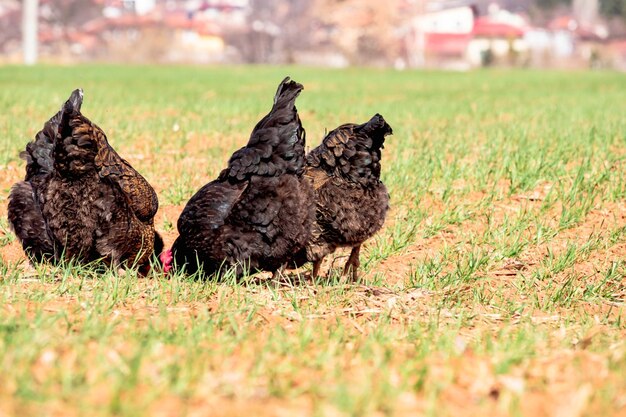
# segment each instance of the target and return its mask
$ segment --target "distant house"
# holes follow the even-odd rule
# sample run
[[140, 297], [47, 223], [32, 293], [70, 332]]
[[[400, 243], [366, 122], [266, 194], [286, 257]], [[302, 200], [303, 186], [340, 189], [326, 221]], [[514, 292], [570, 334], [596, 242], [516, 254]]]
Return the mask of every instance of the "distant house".
[[468, 46], [472, 38], [472, 32], [477, 11], [476, 7], [468, 6], [462, 6], [445, 9], [431, 11], [415, 16], [404, 29], [403, 38], [407, 64], [412, 67], [428, 67], [435, 66], [440, 67], [463, 68], [467, 66], [466, 54]]
[[199, 17], [208, 20], [219, 21], [220, 25], [232, 27], [233, 26], [244, 26], [247, 21], [247, 17], [250, 5], [248, 0], [217, 0], [207, 1], [205, 0], [197, 9], [192, 12], [195, 17]]
[[417, 67], [430, 66], [464, 69], [488, 64], [494, 61], [498, 63], [513, 63], [529, 50], [524, 38], [529, 26], [522, 16], [491, 6], [487, 16], [478, 16], [477, 7], [469, 5], [430, 11], [420, 14], [411, 20], [408, 30], [405, 30], [404, 42], [409, 66]]
[[577, 39], [587, 41], [602, 41], [608, 37], [608, 30], [603, 24], [597, 23], [592, 25], [590, 24], [582, 24], [575, 18], [568, 15], [564, 15], [556, 18], [549, 23], [548, 28], [555, 32], [567, 32]]
[[583, 24], [573, 17], [568, 15], [564, 15], [556, 18], [548, 24], [548, 28], [553, 34], [555, 42], [555, 53], [557, 57], [567, 58], [573, 61], [579, 61], [595, 65], [594, 61], [598, 60], [600, 55], [604, 54], [606, 49], [604, 44], [608, 37], [608, 31], [605, 25], [598, 22], [591, 24]]
[[472, 33], [472, 40], [468, 46], [467, 57], [472, 66], [483, 66], [496, 62], [502, 64], [509, 64], [514, 65], [519, 63], [520, 58], [528, 52], [528, 46], [525, 36], [529, 29], [529, 25], [522, 16], [492, 6], [488, 15], [477, 18], [474, 22]]
[[530, 51], [530, 65], [538, 67], [572, 67], [576, 68], [609, 64], [610, 52], [607, 45], [608, 31], [600, 21], [593, 24], [582, 24], [572, 16], [564, 15], [556, 18], [549, 23], [546, 28], [532, 28], [524, 35]]

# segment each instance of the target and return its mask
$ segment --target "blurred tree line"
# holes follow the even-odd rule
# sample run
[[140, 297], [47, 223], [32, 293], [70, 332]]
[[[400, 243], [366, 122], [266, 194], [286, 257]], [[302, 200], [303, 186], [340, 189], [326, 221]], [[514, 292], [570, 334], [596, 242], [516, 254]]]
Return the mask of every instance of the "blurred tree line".
[[[599, 10], [602, 15], [609, 18], [618, 17], [626, 21], [626, 0], [599, 0]], [[573, 6], [573, 0], [535, 0], [534, 5], [539, 9], [548, 11], [556, 9], [560, 6], [571, 7]]]
[[602, 14], [608, 17], [620, 17], [626, 21], [626, 0], [600, 0], [600, 10]]

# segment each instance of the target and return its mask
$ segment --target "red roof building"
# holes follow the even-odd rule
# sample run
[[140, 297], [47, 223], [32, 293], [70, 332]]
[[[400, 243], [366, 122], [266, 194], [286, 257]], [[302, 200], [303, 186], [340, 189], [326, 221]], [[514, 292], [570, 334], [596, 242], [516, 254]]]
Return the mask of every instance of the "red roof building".
[[526, 30], [522, 27], [503, 22], [497, 21], [490, 17], [479, 17], [474, 22], [474, 26], [472, 32], [473, 37], [492, 38], [520, 38], [524, 36]]

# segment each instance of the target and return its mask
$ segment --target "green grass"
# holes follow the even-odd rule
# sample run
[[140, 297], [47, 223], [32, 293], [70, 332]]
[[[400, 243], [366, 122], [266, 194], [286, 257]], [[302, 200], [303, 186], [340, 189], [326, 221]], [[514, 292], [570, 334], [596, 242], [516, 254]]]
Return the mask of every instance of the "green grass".
[[[411, 415], [617, 415], [626, 411], [625, 236], [626, 76], [608, 72], [483, 71], [464, 73], [253, 67], [244, 68], [78, 66], [74, 67], [0, 67], [0, 275], [0, 414], [126, 416], [155, 415], [307, 415], [316, 416]], [[175, 236], [176, 217], [191, 194], [218, 174], [233, 151], [244, 145], [255, 122], [269, 110], [277, 83], [287, 74], [306, 86], [297, 104], [311, 148], [317, 145], [326, 131], [346, 122], [363, 122], [377, 112], [383, 114], [394, 130], [383, 151], [383, 179], [390, 191], [392, 208], [386, 227], [362, 250], [362, 282], [349, 286], [337, 275], [346, 259], [339, 254], [328, 277], [310, 283], [293, 274], [280, 283], [251, 278], [238, 283], [228, 273], [221, 284], [179, 274], [167, 279], [157, 272], [144, 279], [131, 269], [124, 277], [96, 266], [27, 267], [6, 221], [6, 201], [10, 186], [24, 174], [18, 153], [77, 86], [85, 90], [84, 114], [103, 128], [113, 146], [156, 187], [162, 206], [156, 225], [170, 243]]]

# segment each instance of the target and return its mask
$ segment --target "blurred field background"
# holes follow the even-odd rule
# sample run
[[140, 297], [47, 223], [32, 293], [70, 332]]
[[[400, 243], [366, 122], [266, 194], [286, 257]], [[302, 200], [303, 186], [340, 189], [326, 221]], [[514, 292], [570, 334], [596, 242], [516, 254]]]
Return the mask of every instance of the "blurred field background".
[[[614, 416], [626, 414], [626, 328], [624, 320], [626, 248], [624, 76], [613, 72], [555, 72], [495, 70], [462, 73], [284, 67], [79, 66], [0, 67], [0, 376], [0, 415], [95, 416], [265, 415], [278, 416], [458, 416]], [[167, 279], [157, 272], [145, 278], [72, 265], [33, 268], [28, 265], [5, 219], [9, 187], [23, 177], [24, 165], [17, 155], [76, 86], [85, 89], [84, 114], [103, 128], [113, 146], [156, 187], [161, 205], [155, 226], [170, 244], [176, 236], [175, 221], [188, 198], [222, 169], [231, 153], [246, 142], [253, 125], [269, 110], [276, 85], [287, 74], [306, 86], [297, 105], [306, 130], [308, 147], [317, 146], [325, 132], [344, 122], [361, 122], [380, 111], [395, 130], [383, 149], [383, 179], [391, 193], [392, 208], [383, 230], [362, 250], [363, 280], [350, 286], [338, 277], [344, 254], [323, 266], [330, 276], [315, 282], [306, 279], [306, 268], [276, 283], [262, 277], [227, 283], [197, 282], [180, 275]]]

